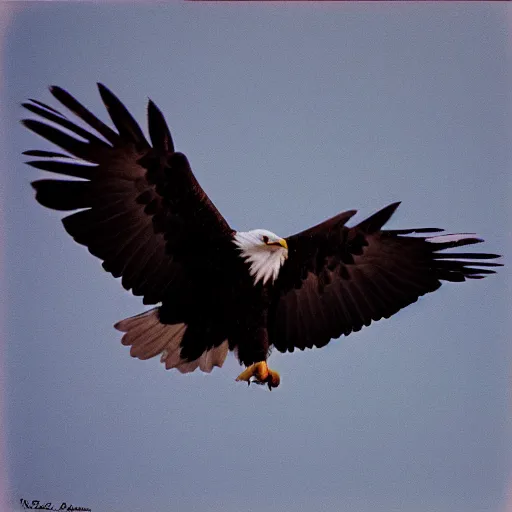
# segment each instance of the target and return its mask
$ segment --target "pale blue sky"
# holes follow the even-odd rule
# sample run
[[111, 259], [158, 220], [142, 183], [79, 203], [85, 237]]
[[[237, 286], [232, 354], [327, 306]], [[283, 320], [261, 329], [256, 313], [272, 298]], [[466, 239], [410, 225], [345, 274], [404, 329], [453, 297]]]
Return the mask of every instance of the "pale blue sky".
[[5, 177], [7, 393], [8, 465], [12, 498], [70, 503], [97, 511], [317, 511], [475, 512], [504, 510], [504, 492], [509, 469], [510, 287], [507, 267], [495, 278], [444, 287], [393, 317], [315, 351], [271, 356], [272, 367], [281, 372], [282, 386], [271, 393], [233, 382], [240, 369], [233, 358], [210, 375], [167, 373], [157, 361], [143, 362], [130, 358], [112, 324], [145, 308], [101, 268], [101, 263], [64, 233], [58, 214], [36, 205], [29, 182], [43, 174], [24, 165], [21, 151], [49, 146], [19, 125], [20, 103], [30, 97], [54, 104], [46, 86], [60, 84], [106, 121], [95, 83], [101, 80], [120, 97], [145, 129], [146, 98], [151, 97], [166, 115], [178, 149], [186, 153], [201, 184], [234, 229], [268, 228], [284, 237], [345, 209], [359, 209], [358, 220], [393, 201], [403, 201], [389, 226], [396, 228], [435, 226], [454, 232], [475, 232], [487, 240], [482, 250], [510, 254], [509, 59], [505, 8], [502, 3], [396, 4], [369, 3], [285, 4], [190, 3], [168, 5], [20, 4], [7, 33], [3, 70], [5, 126], [9, 128]]

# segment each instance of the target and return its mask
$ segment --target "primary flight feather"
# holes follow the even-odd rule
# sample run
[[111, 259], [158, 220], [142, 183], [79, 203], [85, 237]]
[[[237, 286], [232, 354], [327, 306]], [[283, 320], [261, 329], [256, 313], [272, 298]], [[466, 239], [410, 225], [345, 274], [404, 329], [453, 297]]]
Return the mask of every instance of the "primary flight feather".
[[22, 105], [45, 121], [30, 119], [22, 120], [26, 127], [64, 150], [67, 154], [33, 149], [23, 154], [38, 158], [27, 163], [35, 168], [78, 179], [68, 180], [44, 179], [33, 182], [38, 203], [55, 210], [75, 211], [62, 220], [68, 234], [102, 260], [104, 269], [120, 279], [124, 288], [143, 298], [143, 304], [161, 304], [141, 314], [118, 322], [115, 327], [124, 333], [122, 343], [131, 347], [130, 354], [142, 360], [158, 356], [167, 369], [176, 368], [184, 374], [198, 368], [206, 372], [223, 365], [229, 351], [235, 351], [240, 363], [247, 367], [236, 380], [268, 384], [269, 390], [279, 385], [280, 376], [265, 363], [273, 346], [281, 352], [324, 346], [332, 339], [352, 333], [381, 318], [387, 318], [425, 294], [439, 288], [443, 280], [455, 282], [482, 278], [494, 272], [496, 254], [464, 252], [446, 254], [443, 250], [483, 242], [471, 234], [433, 235], [443, 230], [433, 228], [382, 230], [399, 203], [392, 204], [350, 228], [346, 223], [356, 214], [355, 210], [344, 212], [300, 233], [284, 238], [262, 229], [239, 233], [231, 228], [197, 182], [185, 155], [175, 151], [173, 140], [163, 115], [151, 100], [148, 104], [148, 127], [151, 145], [125, 106], [105, 86], [98, 84], [99, 92], [116, 130], [107, 126], [62, 88], [50, 87], [51, 94], [96, 133], [82, 128], [52, 107], [33, 99]]

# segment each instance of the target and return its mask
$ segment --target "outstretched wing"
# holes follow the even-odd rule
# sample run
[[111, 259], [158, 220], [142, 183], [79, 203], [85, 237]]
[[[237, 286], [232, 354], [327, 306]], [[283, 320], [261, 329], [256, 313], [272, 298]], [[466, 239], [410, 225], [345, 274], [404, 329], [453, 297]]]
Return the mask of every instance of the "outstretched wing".
[[103, 267], [115, 277], [121, 277], [124, 288], [144, 297], [144, 304], [155, 304], [168, 294], [172, 285], [172, 295], [179, 295], [186, 285], [188, 254], [200, 245], [207, 246], [209, 240], [230, 235], [231, 229], [197, 182], [184, 155], [175, 151], [172, 137], [162, 114], [152, 101], [148, 105], [148, 124], [152, 147], [133, 118], [121, 102], [105, 86], [98, 84], [100, 95], [117, 131], [112, 130], [64, 90], [58, 87], [51, 87], [50, 92], [63, 105], [96, 132], [96, 134], [77, 125], [60, 112], [36, 100], [23, 104], [25, 108], [52, 124], [32, 119], [22, 120], [25, 126], [67, 152], [67, 154], [38, 150], [26, 151], [25, 155], [40, 158], [27, 163], [31, 166], [60, 175], [78, 178], [71, 180], [42, 179], [33, 183], [37, 199], [42, 205], [55, 210], [78, 211], [62, 219], [65, 229], [79, 243], [86, 246], [91, 253], [103, 260]]
[[324, 346], [332, 339], [355, 332], [381, 318], [388, 318], [423, 295], [440, 287], [442, 281], [460, 281], [483, 278], [494, 270], [473, 267], [493, 267], [501, 264], [482, 261], [499, 257], [495, 254], [461, 253], [441, 253], [445, 249], [474, 244], [483, 241], [470, 235], [406, 236], [415, 233], [435, 233], [443, 230], [432, 228], [401, 230], [381, 230], [400, 203], [393, 203], [354, 227], [346, 227], [346, 222], [357, 212], [348, 211], [307, 230], [287, 238], [289, 254], [276, 282], [269, 318], [270, 341], [282, 352]]

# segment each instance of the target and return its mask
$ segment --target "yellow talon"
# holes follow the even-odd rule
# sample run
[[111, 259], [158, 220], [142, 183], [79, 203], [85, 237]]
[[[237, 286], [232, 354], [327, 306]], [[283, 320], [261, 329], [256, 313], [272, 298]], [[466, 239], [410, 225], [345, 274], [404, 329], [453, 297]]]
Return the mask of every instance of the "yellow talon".
[[260, 361], [260, 362], [253, 364], [244, 370], [236, 379], [236, 381], [245, 381], [250, 384], [252, 376], [257, 384], [267, 384], [270, 390], [275, 387], [279, 386], [280, 382], [280, 377], [278, 373], [268, 368], [266, 361]]
[[251, 377], [255, 377], [256, 380], [264, 382], [268, 376], [268, 367], [266, 361], [262, 361], [252, 365], [247, 368], [237, 377], [236, 381], [249, 381]]

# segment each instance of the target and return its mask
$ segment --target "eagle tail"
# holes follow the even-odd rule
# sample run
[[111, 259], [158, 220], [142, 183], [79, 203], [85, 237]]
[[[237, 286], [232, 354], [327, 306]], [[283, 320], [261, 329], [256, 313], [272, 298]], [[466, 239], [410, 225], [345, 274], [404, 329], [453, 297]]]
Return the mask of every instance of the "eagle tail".
[[131, 346], [130, 355], [144, 361], [161, 354], [161, 362], [165, 364], [166, 369], [175, 368], [182, 373], [190, 373], [199, 367], [202, 372], [210, 373], [215, 366], [222, 367], [229, 351], [227, 339], [218, 346], [204, 351], [199, 358], [190, 361], [181, 357], [181, 344], [187, 327], [186, 323], [166, 324], [160, 322], [159, 308], [157, 307], [140, 314], [119, 321], [113, 326], [118, 330], [125, 333], [122, 339], [122, 345]]

